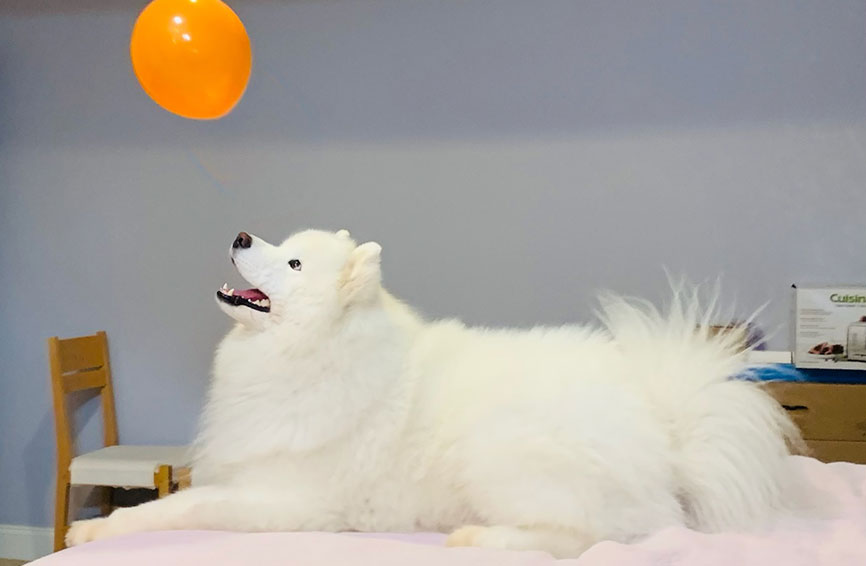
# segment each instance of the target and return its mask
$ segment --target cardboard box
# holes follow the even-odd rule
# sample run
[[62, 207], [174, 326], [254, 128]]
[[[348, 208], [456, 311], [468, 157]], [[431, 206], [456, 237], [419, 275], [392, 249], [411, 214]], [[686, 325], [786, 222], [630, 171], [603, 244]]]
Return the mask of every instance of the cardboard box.
[[765, 384], [767, 389], [785, 409], [799, 428], [812, 456], [824, 462], [845, 461], [866, 465], [866, 385], [840, 384], [777, 381]]
[[866, 370], [866, 287], [839, 286], [835, 287], [795, 287], [795, 310], [794, 365], [799, 368], [813, 368]]

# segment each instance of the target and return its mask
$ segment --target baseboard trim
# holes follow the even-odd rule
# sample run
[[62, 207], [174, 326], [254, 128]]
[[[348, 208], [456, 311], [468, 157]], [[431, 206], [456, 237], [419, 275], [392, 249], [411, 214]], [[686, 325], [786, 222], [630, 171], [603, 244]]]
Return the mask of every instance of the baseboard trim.
[[0, 557], [5, 558], [23, 560], [34, 560], [53, 552], [53, 528], [47, 527], [37, 527], [21, 525], [0, 524]]

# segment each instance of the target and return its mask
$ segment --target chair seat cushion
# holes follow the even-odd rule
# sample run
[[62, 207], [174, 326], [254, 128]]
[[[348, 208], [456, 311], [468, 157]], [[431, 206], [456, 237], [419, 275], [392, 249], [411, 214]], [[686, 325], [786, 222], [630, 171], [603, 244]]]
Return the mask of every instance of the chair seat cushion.
[[97, 485], [101, 486], [154, 488], [154, 473], [160, 465], [169, 465], [174, 468], [187, 467], [190, 462], [188, 455], [189, 449], [185, 446], [147, 446], [122, 445], [107, 447], [74, 457], [70, 465], [70, 483], [74, 485]]

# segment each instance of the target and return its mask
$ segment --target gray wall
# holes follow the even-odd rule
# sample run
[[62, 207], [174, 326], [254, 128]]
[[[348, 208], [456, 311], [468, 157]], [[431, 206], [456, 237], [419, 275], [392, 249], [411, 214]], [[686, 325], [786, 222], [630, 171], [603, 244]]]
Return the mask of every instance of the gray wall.
[[[240, 228], [276, 240], [301, 227], [350, 228], [358, 237], [383, 243], [387, 285], [430, 315], [459, 315], [473, 323], [526, 325], [590, 319], [594, 290], [604, 287], [660, 299], [667, 284], [661, 266], [699, 280], [723, 275], [727, 294], [744, 312], [772, 300], [761, 321], [778, 332], [771, 345], [787, 347], [788, 286], [794, 281], [864, 282], [866, 184], [866, 5], [863, 1], [655, 2], [326, 0], [234, 1], [255, 43], [255, 69], [248, 92], [235, 112], [221, 121], [200, 124], [171, 116], [148, 101], [131, 74], [126, 43], [140, 1], [31, 2], [8, 0], [0, 5], [0, 508], [0, 523], [49, 524], [54, 444], [44, 338], [106, 329], [112, 345], [121, 440], [134, 443], [187, 442], [192, 433], [206, 383], [212, 348], [230, 324], [213, 305], [212, 292], [224, 281], [239, 282], [226, 259], [226, 247]], [[92, 445], [96, 430], [91, 418], [84, 435]]]

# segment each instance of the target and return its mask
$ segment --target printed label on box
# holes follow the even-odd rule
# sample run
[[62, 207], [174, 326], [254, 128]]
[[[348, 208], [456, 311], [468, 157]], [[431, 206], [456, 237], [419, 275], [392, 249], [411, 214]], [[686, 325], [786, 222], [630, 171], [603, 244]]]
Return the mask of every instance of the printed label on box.
[[866, 370], [866, 287], [841, 287], [795, 288], [795, 339], [794, 362], [796, 367], [807, 368], [852, 369]]

